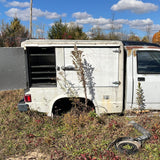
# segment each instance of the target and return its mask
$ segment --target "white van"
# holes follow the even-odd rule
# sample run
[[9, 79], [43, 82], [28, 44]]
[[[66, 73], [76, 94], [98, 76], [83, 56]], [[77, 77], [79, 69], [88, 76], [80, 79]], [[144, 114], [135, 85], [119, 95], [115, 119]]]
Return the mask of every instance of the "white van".
[[75, 68], [71, 54], [74, 50], [74, 46], [77, 46], [78, 50], [83, 51], [83, 61], [87, 86], [87, 97], [89, 105], [94, 106], [97, 114], [106, 113], [123, 113], [124, 110], [129, 110], [138, 107], [136, 101], [138, 84], [140, 81], [144, 93], [145, 105], [145, 109], [156, 110], [160, 110], [160, 46], [151, 43], [137, 42], [130, 42], [99, 40], [29, 40], [22, 42], [22, 43], [20, 48], [0, 48], [0, 90], [25, 88], [25, 95], [24, 100], [21, 101], [18, 106], [20, 110], [24, 110], [31, 109], [47, 113], [48, 116], [52, 116], [58, 110], [62, 112], [70, 110], [71, 104], [70, 100], [74, 93], [83, 103], [85, 101], [85, 97], [82, 85], [77, 78], [77, 71]]

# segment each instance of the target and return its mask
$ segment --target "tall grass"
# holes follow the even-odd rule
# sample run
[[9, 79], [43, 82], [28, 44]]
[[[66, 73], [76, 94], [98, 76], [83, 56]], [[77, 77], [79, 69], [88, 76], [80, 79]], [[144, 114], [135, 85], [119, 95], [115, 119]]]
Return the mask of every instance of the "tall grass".
[[[17, 104], [19, 100], [23, 97], [23, 90], [17, 90], [15, 91], [8, 91], [0, 92], [0, 159], [4, 159], [11, 158], [15, 159], [19, 157], [25, 156], [32, 153], [37, 153], [36, 158], [38, 159], [65, 160], [74, 160], [78, 159], [83, 160], [87, 159], [88, 160], [113, 160], [111, 159], [143, 160], [147, 159], [158, 160], [160, 156], [160, 120], [158, 116], [149, 117], [145, 114], [134, 118], [122, 117], [115, 115], [102, 115], [101, 117], [97, 117], [93, 110], [88, 113], [84, 113], [77, 115], [73, 112], [65, 114], [61, 116], [56, 116], [52, 119], [44, 114], [36, 112], [30, 111], [25, 113], [17, 111]], [[117, 138], [125, 136], [136, 137], [140, 135], [134, 128], [127, 125], [130, 120], [134, 120], [141, 125], [147, 129], [153, 136], [145, 143], [137, 154], [128, 156], [121, 154], [113, 147], [108, 151], [107, 148], [110, 143]], [[41, 156], [37, 155], [41, 154]]]

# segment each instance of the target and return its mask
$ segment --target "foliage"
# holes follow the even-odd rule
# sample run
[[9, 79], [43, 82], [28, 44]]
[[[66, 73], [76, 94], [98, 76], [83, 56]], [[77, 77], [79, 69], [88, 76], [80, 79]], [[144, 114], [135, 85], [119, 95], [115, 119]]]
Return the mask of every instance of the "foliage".
[[19, 19], [18, 18], [14, 18], [11, 22], [10, 24], [4, 24], [4, 22], [2, 22], [1, 29], [1, 37], [0, 35], [1, 43], [0, 41], [1, 45], [1, 46], [10, 47], [15, 47], [20, 46], [22, 40], [26, 39], [27, 37], [28, 39], [29, 32], [28, 34], [28, 30], [26, 30], [26, 28], [22, 25], [21, 24]]
[[103, 40], [107, 39], [107, 37], [105, 33], [104, 33], [102, 29], [98, 28], [92, 28], [90, 32], [90, 39], [95, 40]]
[[153, 43], [156, 43], [160, 45], [160, 31], [158, 32], [157, 32], [153, 35], [152, 40]]
[[61, 18], [60, 21], [55, 22], [49, 30], [48, 35], [49, 38], [52, 39], [62, 39], [65, 37], [63, 37], [66, 32], [67, 34], [67, 24], [63, 24]]
[[83, 32], [83, 28], [82, 28], [79, 26], [72, 23], [70, 25], [62, 23], [62, 22], [61, 18], [60, 20], [55, 22], [49, 30], [48, 33], [48, 38], [51, 39], [77, 39], [79, 40], [84, 39], [88, 39], [87, 35]]
[[149, 38], [146, 36], [144, 36], [141, 41], [144, 42], [149, 42]]
[[137, 36], [133, 34], [131, 34], [128, 39], [130, 41], [140, 41], [140, 38]]
[[120, 40], [122, 38], [120, 37], [116, 34], [114, 32], [110, 32], [108, 35], [108, 39], [111, 40]]
[[81, 40], [87, 40], [88, 38], [85, 32], [83, 32], [83, 28], [79, 26], [74, 24], [75, 23], [70, 23], [70, 25], [68, 27], [68, 35], [72, 36], [71, 37], [71, 39], [73, 39], [78, 40], [76, 39]]
[[[30, 111], [26, 113], [20, 112], [17, 109], [16, 105], [22, 97], [24, 93], [23, 90], [17, 90], [15, 91], [6, 91], [0, 92], [0, 139], [0, 159], [8, 159], [12, 160], [17, 159], [22, 159], [22, 157], [26, 157], [24, 159], [30, 155], [29, 159], [49, 159], [53, 160], [68, 159], [73, 160], [78, 159], [82, 160], [86, 159], [93, 160], [118, 160], [122, 159], [133, 160], [138, 160], [147, 159], [158, 160], [160, 156], [159, 147], [160, 149], [160, 121], [159, 116], [147, 116], [147, 113], [140, 116], [131, 117], [129, 118], [124, 116], [122, 117], [114, 115], [103, 115], [100, 117], [96, 116], [95, 113], [84, 113], [79, 116], [68, 113], [61, 116], [56, 116], [52, 119], [44, 114], [36, 112]], [[140, 135], [133, 127], [127, 125], [130, 120], [134, 120], [145, 128], [151, 133], [152, 137], [143, 144], [139, 152], [134, 155], [127, 156], [120, 153], [113, 147], [109, 150], [107, 150], [108, 145], [114, 140], [120, 137], [128, 136], [132, 137], [136, 137]]]
[[123, 39], [119, 36], [114, 32], [110, 32], [107, 34], [100, 28], [96, 27], [98, 28], [92, 28], [90, 32], [90, 39], [95, 40], [118, 40]]
[[145, 101], [144, 97], [144, 93], [142, 87], [141, 88], [141, 84], [142, 83], [138, 82], [138, 86], [136, 94], [137, 94], [137, 98], [136, 98], [139, 111], [140, 110], [144, 110], [145, 109], [145, 105], [144, 101]]

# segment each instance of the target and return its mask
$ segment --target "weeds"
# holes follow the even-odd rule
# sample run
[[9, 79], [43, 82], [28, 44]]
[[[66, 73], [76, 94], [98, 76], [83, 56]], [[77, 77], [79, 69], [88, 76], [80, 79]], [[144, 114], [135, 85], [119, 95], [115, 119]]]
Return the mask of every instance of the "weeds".
[[138, 86], [136, 94], [137, 94], [136, 101], [137, 101], [138, 109], [141, 111], [145, 109], [145, 104], [144, 100], [145, 102], [144, 95], [144, 91], [143, 90], [140, 82], [138, 82]]
[[[61, 116], [56, 116], [52, 119], [44, 114], [36, 112], [30, 111], [26, 113], [20, 112], [18, 111], [16, 106], [18, 102], [24, 94], [22, 90], [12, 91], [0, 92], [0, 159], [6, 159], [11, 157], [15, 158], [24, 156], [30, 154], [30, 158], [45, 159], [58, 160], [63, 159], [78, 160], [121, 160], [119, 159], [126, 160], [143, 160], [147, 159], [158, 160], [160, 156], [160, 150], [159, 152], [160, 144], [160, 121], [158, 116], [149, 117], [145, 114], [138, 116], [134, 118], [121, 117], [114, 115], [103, 115], [100, 117], [97, 116], [94, 111], [87, 113], [81, 113], [79, 116], [71, 112], [65, 114]], [[119, 137], [123, 137], [127, 136], [136, 137], [140, 134], [132, 127], [126, 126], [130, 120], [134, 120], [145, 128], [151, 133], [152, 137], [148, 140], [143, 145], [139, 152], [134, 155], [126, 156], [120, 153], [113, 147], [109, 150], [107, 150], [108, 145], [114, 140]], [[31, 154], [35, 152], [34, 156]], [[42, 154], [40, 158], [40, 154]]]
[[84, 90], [85, 100], [85, 105], [86, 109], [88, 107], [87, 104], [88, 101], [87, 96], [87, 91], [86, 80], [84, 66], [82, 57], [83, 57], [82, 53], [84, 52], [80, 50], [79, 51], [76, 45], [74, 47], [74, 51], [71, 52], [72, 60], [76, 70], [77, 70], [77, 75], [79, 80], [82, 84]]

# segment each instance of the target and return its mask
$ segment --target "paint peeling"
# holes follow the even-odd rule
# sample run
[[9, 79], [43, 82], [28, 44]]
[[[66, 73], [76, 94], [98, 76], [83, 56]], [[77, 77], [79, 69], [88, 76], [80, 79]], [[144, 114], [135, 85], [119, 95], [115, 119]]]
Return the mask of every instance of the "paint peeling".
[[133, 50], [133, 56], [136, 57], [136, 50]]
[[128, 50], [127, 55], [128, 57], [131, 56], [132, 50]]

